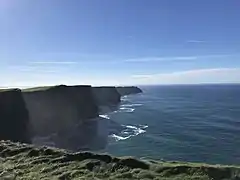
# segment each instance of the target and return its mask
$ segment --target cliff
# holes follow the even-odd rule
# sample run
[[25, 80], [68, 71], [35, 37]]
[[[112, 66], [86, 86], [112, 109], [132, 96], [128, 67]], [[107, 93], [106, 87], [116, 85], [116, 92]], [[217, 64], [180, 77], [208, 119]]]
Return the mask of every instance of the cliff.
[[125, 157], [119, 158], [104, 154], [96, 154], [88, 152], [68, 153], [63, 150], [45, 147], [38, 148], [33, 146], [5, 141], [0, 141], [0, 179], [83, 179], [87, 180], [98, 179], [114, 180], [121, 179], [131, 179], [138, 180], [142, 179], [167, 180], [240, 180], [240, 166], [229, 166], [217, 165], [199, 164], [178, 162], [154, 161], [153, 160], [145, 161], [138, 160], [131, 157]]
[[120, 103], [121, 101], [121, 96], [117, 90], [116, 87], [110, 87], [104, 86], [106, 87], [93, 87], [92, 89], [96, 102], [99, 106], [108, 105], [106, 106], [111, 105], [109, 106], [113, 105], [116, 105]]
[[122, 86], [124, 87], [117, 87], [117, 90], [121, 96], [130, 95], [131, 94], [135, 94], [142, 93], [142, 90], [139, 88], [135, 86], [124, 86], [126, 87]]
[[91, 86], [71, 86], [59, 85], [61, 86], [44, 87], [40, 87], [28, 89], [23, 90], [23, 95], [29, 114], [32, 131], [34, 137], [44, 137], [54, 144], [53, 145], [57, 147], [73, 149], [75, 150], [91, 142], [95, 138], [96, 132], [96, 127], [92, 125], [91, 130], [86, 131], [85, 124], [89, 119], [98, 117], [98, 108], [94, 100], [92, 92]]
[[20, 142], [29, 143], [32, 141], [31, 140], [28, 127], [29, 125], [29, 119], [28, 112], [25, 106], [25, 102], [24, 101], [20, 90], [18, 89], [10, 89], [6, 90], [0, 90], [0, 140], [10, 140], [16, 142]]
[[[75, 151], [85, 149], [89, 150], [98, 149], [103, 149], [107, 144], [107, 138], [109, 133], [121, 131], [122, 127], [121, 125], [109, 119], [98, 117], [100, 113], [103, 114], [117, 110], [121, 100], [121, 95], [127, 95], [142, 92], [138, 87], [118, 87], [118, 88], [111, 86], [98, 87], [84, 86], [72, 86], [58, 85], [60, 86], [37, 87], [23, 90], [22, 94], [26, 105], [22, 106], [29, 115], [29, 120], [26, 124], [26, 132], [29, 139], [31, 138], [32, 142], [37, 145], [48, 145]], [[21, 108], [13, 107], [9, 107], [8, 111], [14, 111], [13, 108], [21, 110]], [[5, 130], [1, 130], [2, 133], [6, 134]], [[13, 97], [14, 100], [18, 101], [18, 98]], [[26, 141], [20, 139], [21, 143]], [[14, 141], [15, 139], [11, 137], [10, 139]], [[7, 134], [10, 138], [11, 133]], [[6, 100], [1, 102], [5, 104]], [[21, 93], [19, 90], [19, 97]]]

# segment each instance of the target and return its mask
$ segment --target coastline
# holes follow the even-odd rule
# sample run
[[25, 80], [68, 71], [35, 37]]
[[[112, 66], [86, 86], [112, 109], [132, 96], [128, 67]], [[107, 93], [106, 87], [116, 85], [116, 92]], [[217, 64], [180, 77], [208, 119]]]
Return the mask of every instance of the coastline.
[[[80, 149], [71, 153], [64, 148], [60, 147], [51, 148], [46, 146], [19, 143], [17, 140], [15, 143], [8, 141], [0, 141], [0, 178], [7, 179], [77, 179], [153, 179], [179, 179], [222, 180], [227, 179], [232, 180], [236, 180], [240, 179], [240, 166], [234, 165], [214, 165], [198, 163], [180, 162], [157, 161], [148, 159], [146, 160], [139, 160], [132, 157], [116, 157], [104, 154], [94, 154], [91, 152], [91, 148], [85, 149], [90, 152], [84, 152]], [[119, 104], [119, 95], [114, 92], [117, 97], [116, 99], [109, 98], [109, 93], [101, 92], [101, 99], [94, 100], [91, 94], [88, 93], [88, 97], [92, 99], [92, 105], [90, 104], [90, 108], [96, 106], [97, 104], [98, 108], [102, 105], [109, 106]], [[60, 90], [56, 85], [57, 91], [51, 91], [51, 93], [58, 94], [59, 99], [63, 95], [62, 92], [65, 92], [67, 96], [71, 94], [70, 98], [74, 98], [74, 92], [79, 95], [79, 91], [74, 87], [60, 87]], [[38, 92], [36, 98], [33, 102], [34, 104], [39, 98], [39, 90], [49, 103], [55, 102], [40, 91], [48, 91], [48, 88], [30, 89], [30, 92]], [[64, 106], [68, 103], [75, 108], [79, 103], [78, 99], [73, 105], [68, 98]], [[8, 99], [4, 94], [9, 91], [13, 91], [10, 89], [0, 91], [0, 92], [8, 103]], [[3, 119], [7, 121], [9, 113], [11, 114], [12, 106], [8, 110]], [[17, 116], [15, 117], [11, 117], [11, 122], [16, 122], [20, 118]], [[92, 111], [94, 116], [100, 116], [100, 111], [96, 112], [97, 109]], [[51, 108], [47, 110], [53, 114], [57, 114], [55, 110]], [[83, 131], [84, 127], [80, 130], [85, 133], [81, 135], [82, 139], [87, 134]], [[91, 123], [91, 119], [86, 118], [87, 122]], [[94, 139], [96, 132], [92, 133]], [[76, 113], [82, 110], [76, 109]], [[92, 112], [87, 116], [91, 117]], [[96, 91], [94, 96], [98, 96]], [[122, 94], [120, 95], [124, 97], [126, 95]], [[13, 107], [18, 109], [21, 105], [17, 107]], [[81, 112], [79, 116], [83, 116]], [[57, 119], [49, 119], [55, 121]], [[27, 92], [23, 90], [22, 93]], [[129, 94], [129, 92], [125, 92], [124, 93]]]

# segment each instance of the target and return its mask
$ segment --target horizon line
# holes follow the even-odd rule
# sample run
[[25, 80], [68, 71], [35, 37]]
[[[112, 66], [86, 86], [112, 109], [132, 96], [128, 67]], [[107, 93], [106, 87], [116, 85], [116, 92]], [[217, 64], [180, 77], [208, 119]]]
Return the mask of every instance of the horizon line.
[[130, 85], [131, 84], [126, 84], [125, 86], [124, 84], [118, 85], [101, 85], [83, 84], [74, 84], [76, 85], [70, 84], [62, 84], [48, 85], [26, 86], [27, 85], [21, 86], [0, 86], [0, 89], [5, 88], [20, 88], [18, 89], [24, 88], [41, 87], [47, 87], [63, 85], [70, 86], [86, 86], [86, 85], [94, 87], [103, 87], [108, 86], [112, 87], [127, 86], [177, 86], [175, 85], [180, 86], [197, 85], [240, 85], [240, 83], [230, 83], [232, 82], [216, 83], [212, 82], [210, 83], [172, 83], [166, 84], [168, 83], [156, 84], [134, 84], [134, 83]]

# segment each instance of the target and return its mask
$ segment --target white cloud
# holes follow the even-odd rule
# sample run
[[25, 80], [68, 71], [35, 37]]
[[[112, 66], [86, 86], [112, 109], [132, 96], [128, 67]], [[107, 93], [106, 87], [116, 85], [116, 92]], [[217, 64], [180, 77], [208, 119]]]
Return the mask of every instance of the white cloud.
[[142, 62], [157, 61], [168, 61], [183, 60], [194, 60], [198, 58], [195, 56], [180, 56], [178, 57], [151, 57], [139, 58], [135, 58], [123, 60], [126, 62]]
[[196, 69], [192, 70], [175, 72], [169, 73], [155, 74], [137, 75], [133, 75], [132, 78], [136, 80], [139, 84], [189, 84], [210, 83], [240, 83], [240, 68], [213, 68], [211, 69]]
[[135, 78], [141, 78], [139, 79], [151, 78], [154, 76], [152, 75], [133, 75], [130, 77]]
[[200, 40], [188, 40], [187, 43], [206, 43], [206, 41]]
[[46, 74], [51, 73], [49, 74], [54, 73], [58, 73], [58, 72], [60, 73], [69, 69], [69, 66], [57, 66], [53, 65], [55, 66], [50, 65], [46, 66], [36, 65], [17, 65], [13, 66], [9, 66], [6, 68], [10, 74], [10, 72], [13, 73], [24, 73], [37, 74], [37, 73], [39, 74], [48, 73]]
[[78, 62], [74, 61], [33, 61], [28, 63], [33, 64], [47, 64], [50, 65], [48, 64], [59, 65], [67, 65], [78, 64]]
[[209, 58], [221, 58], [233, 56], [236, 56], [236, 54], [215, 54], [217, 55], [212, 55], [196, 56], [182, 56], [166, 57], [152, 57], [136, 58], [126, 59], [123, 61], [128, 62], [150, 62], [157, 61], [161, 62], [162, 60], [162, 62], [167, 61], [192, 61], [200, 59]]

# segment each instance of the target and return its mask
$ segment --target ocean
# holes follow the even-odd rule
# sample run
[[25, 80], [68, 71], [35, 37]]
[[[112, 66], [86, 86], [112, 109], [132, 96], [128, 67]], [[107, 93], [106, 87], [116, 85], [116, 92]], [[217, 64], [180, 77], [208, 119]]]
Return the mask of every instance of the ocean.
[[122, 125], [123, 130], [112, 134], [109, 138], [109, 142], [107, 148], [103, 151], [113, 155], [122, 156], [134, 156], [140, 158], [147, 158], [161, 160], [199, 162], [214, 164], [240, 164], [240, 85], [163, 85], [161, 86], [142, 86], [143, 93], [141, 94], [126, 96], [122, 98], [122, 102], [118, 110], [102, 115], [102, 116]]

